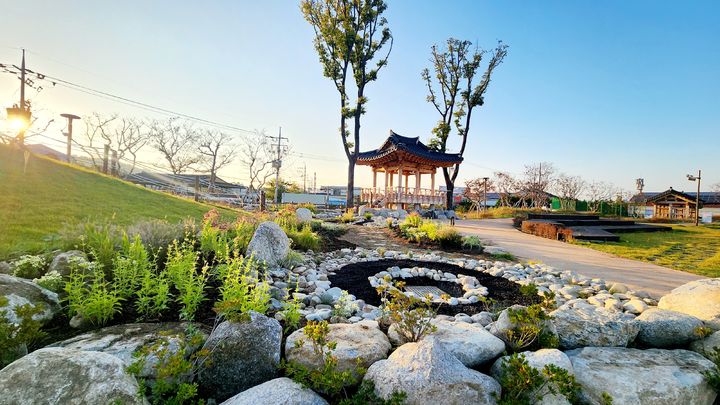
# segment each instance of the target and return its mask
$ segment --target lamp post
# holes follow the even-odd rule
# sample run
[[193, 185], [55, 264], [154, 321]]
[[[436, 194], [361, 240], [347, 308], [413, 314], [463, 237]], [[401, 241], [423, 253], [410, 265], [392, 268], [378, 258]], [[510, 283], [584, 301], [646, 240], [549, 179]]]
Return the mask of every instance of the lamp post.
[[23, 48], [22, 53], [22, 60], [20, 70], [21, 71], [20, 78], [21, 83], [20, 92], [20, 104], [6, 109], [8, 121], [10, 122], [12, 128], [18, 131], [17, 139], [17, 143], [22, 146], [24, 143], [25, 132], [30, 125], [31, 115], [30, 110], [26, 108], [25, 91], [25, 51]]
[[75, 114], [64, 113], [60, 115], [68, 120], [68, 131], [63, 133], [67, 137], [66, 158], [67, 162], [71, 164], [71, 149], [73, 129], [73, 120], [81, 118]]
[[698, 175], [696, 176], [688, 174], [686, 178], [690, 181], [697, 181], [696, 203], [695, 218], [695, 226], [699, 226], [700, 193], [701, 171], [702, 170], [698, 170]]

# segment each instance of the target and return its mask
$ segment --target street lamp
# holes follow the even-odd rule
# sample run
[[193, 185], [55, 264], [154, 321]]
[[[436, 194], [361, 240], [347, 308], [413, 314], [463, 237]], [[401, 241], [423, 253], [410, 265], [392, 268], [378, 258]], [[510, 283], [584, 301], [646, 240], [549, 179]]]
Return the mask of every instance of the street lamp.
[[26, 130], [30, 125], [31, 116], [31, 112], [27, 110], [14, 106], [15, 107], [6, 108], [7, 115], [7, 119], [11, 128], [15, 131], [21, 132]]
[[695, 226], [699, 226], [699, 220], [700, 198], [700, 190], [701, 174], [701, 170], [698, 170], [698, 175], [696, 176], [689, 174], [687, 175], [687, 179], [690, 181], [697, 181], [696, 206], [695, 217]]
[[67, 137], [66, 154], [66, 159], [68, 163], [71, 163], [71, 148], [73, 132], [73, 120], [81, 118], [75, 114], [64, 113], [60, 115], [68, 120], [68, 132], [62, 132]]

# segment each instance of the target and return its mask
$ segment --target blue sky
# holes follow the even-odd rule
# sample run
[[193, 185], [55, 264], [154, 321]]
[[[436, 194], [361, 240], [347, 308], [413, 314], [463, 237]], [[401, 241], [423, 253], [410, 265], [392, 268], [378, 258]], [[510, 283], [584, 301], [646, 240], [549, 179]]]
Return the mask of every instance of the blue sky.
[[[368, 88], [369, 103], [363, 120], [361, 150], [376, 148], [391, 130], [426, 140], [438, 117], [426, 100], [420, 71], [427, 66], [430, 46], [453, 36], [491, 48], [499, 38], [510, 46], [506, 62], [497, 69], [483, 107], [475, 114], [461, 179], [487, 175], [498, 169], [519, 174], [527, 162], [550, 161], [561, 171], [634, 189], [634, 178], [645, 177], [646, 190], [694, 189], [684, 175], [702, 169], [705, 184], [720, 182], [720, 30], [718, 2], [622, 1], [556, 1], [534, 2], [498, 1], [390, 1], [386, 15], [395, 39], [389, 65]], [[245, 2], [127, 1], [112, 3], [74, 0], [59, 2], [28, 0], [3, 6], [0, 22], [0, 62], [18, 62], [20, 46], [27, 48], [29, 68], [136, 100], [243, 128], [276, 131], [280, 125], [296, 151], [312, 158], [290, 158], [284, 176], [298, 180], [298, 168], [305, 162], [309, 173], [317, 172], [319, 184], [344, 184], [346, 167], [338, 135], [338, 97], [330, 81], [324, 78], [312, 44], [312, 32], [294, 1]], [[96, 111], [148, 117], [150, 113], [59, 87], [44, 89], [34, 102], [46, 115], [68, 111], [81, 115]], [[0, 104], [9, 105], [17, 98], [17, 80], [0, 73]], [[360, 166], [356, 172], [361, 184], [370, 185], [370, 170]], [[245, 177], [238, 165], [223, 173], [232, 179]], [[60, 127], [51, 127], [50, 134], [60, 139]]]

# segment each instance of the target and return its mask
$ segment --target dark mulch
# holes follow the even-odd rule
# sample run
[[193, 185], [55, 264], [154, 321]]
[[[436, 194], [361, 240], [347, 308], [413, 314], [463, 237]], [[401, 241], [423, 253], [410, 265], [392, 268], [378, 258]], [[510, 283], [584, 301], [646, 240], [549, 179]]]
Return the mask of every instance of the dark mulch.
[[[541, 302], [539, 297], [529, 297], [520, 293], [520, 285], [503, 278], [445, 263], [429, 262], [410, 260], [382, 260], [378, 261], [348, 264], [329, 277], [333, 287], [338, 287], [347, 291], [368, 304], [376, 306], [380, 306], [380, 299], [378, 293], [368, 282], [367, 278], [396, 265], [401, 268], [424, 267], [458, 275], [462, 274], [475, 277], [484, 286], [488, 288], [489, 293], [488, 298], [494, 300], [497, 308], [504, 308], [515, 304], [530, 305]], [[455, 283], [435, 281], [426, 277], [417, 277], [409, 279], [405, 279], [406, 285], [435, 286], [455, 297], [461, 297], [463, 292], [461, 286]], [[451, 316], [460, 313], [472, 315], [488, 309], [487, 305], [482, 303], [451, 306], [444, 304], [440, 305], [438, 313]]]
[[321, 238], [321, 247], [320, 251], [325, 252], [329, 252], [339, 250], [345, 248], [355, 249], [357, 246], [350, 242], [339, 238], [347, 232], [347, 228], [334, 228], [322, 227], [317, 232]]

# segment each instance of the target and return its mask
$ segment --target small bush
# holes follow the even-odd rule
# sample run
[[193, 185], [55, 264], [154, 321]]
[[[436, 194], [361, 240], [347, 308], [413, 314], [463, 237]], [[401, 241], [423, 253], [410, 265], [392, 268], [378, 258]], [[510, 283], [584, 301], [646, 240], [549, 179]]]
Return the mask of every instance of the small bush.
[[283, 302], [283, 308], [280, 312], [284, 321], [284, 332], [286, 335], [298, 329], [300, 325], [300, 320], [302, 319], [302, 315], [300, 312], [300, 302], [295, 299]]
[[334, 316], [346, 319], [351, 317], [359, 308], [354, 302], [347, 291], [343, 290], [341, 295], [335, 303], [332, 312], [332, 316]]
[[462, 236], [462, 246], [464, 249], [471, 250], [475, 250], [482, 251], [482, 246], [481, 241], [479, 237], [474, 235], [470, 235], [466, 236]]
[[521, 294], [526, 297], [533, 297], [538, 295], [538, 289], [536, 285], [532, 283], [530, 283], [525, 285], [521, 285], [519, 289]]
[[65, 283], [61, 274], [54, 270], [47, 273], [39, 278], [33, 279], [33, 281], [40, 286], [54, 292], [58, 293], [62, 292], [64, 287]]
[[423, 220], [421, 216], [417, 212], [413, 212], [406, 216], [402, 224], [408, 227], [418, 228], [423, 222]]
[[366, 212], [364, 215], [364, 219], [367, 220], [371, 220], [373, 216], [374, 215], [370, 212]]
[[285, 229], [287, 235], [293, 242], [293, 246], [301, 250], [318, 250], [320, 245], [320, 239], [319, 235], [312, 231], [310, 225], [305, 225], [299, 230]]
[[[42, 325], [39, 321], [33, 319], [33, 316], [41, 313], [45, 310], [41, 304], [36, 306], [29, 304], [17, 306], [13, 309], [20, 322], [16, 324], [7, 320], [7, 311], [0, 309], [0, 369], [13, 361], [22, 354], [20, 348], [31, 344], [46, 335], [41, 329]], [[8, 306], [9, 303], [6, 297], [0, 296], [0, 308]]]
[[232, 241], [233, 250], [245, 254], [248, 245], [252, 238], [257, 227], [256, 223], [245, 220], [241, 220], [236, 222], [234, 226], [234, 237]]
[[427, 334], [437, 330], [432, 321], [437, 313], [437, 309], [432, 306], [432, 297], [422, 299], [405, 295], [402, 290], [405, 284], [404, 282], [398, 282], [394, 283], [388, 275], [377, 288], [381, 298], [381, 304], [380, 308], [383, 314], [381, 320], [387, 324], [394, 324], [399, 334], [408, 342], [416, 342]]
[[303, 264], [305, 259], [302, 254], [294, 250], [290, 250], [285, 258], [284, 258], [278, 263], [280, 267], [287, 269], [292, 269]]
[[135, 304], [137, 312], [143, 320], [153, 320], [158, 318], [168, 307], [171, 299], [170, 288], [170, 282], [165, 272], [158, 274], [152, 269], [148, 268], [144, 272], [140, 281], [140, 288], [135, 292], [136, 300]]
[[115, 289], [105, 280], [104, 273], [92, 263], [88, 263], [81, 260], [72, 260], [78, 258], [70, 258], [70, 272], [69, 281], [64, 285], [67, 296], [69, 316], [79, 314], [82, 318], [95, 325], [104, 325], [121, 311], [121, 298]]
[[491, 254], [492, 259], [501, 260], [512, 261], [516, 260], [516, 257], [510, 253], [506, 252], [501, 252], [503, 253], [497, 253]]
[[247, 258], [238, 257], [229, 260], [220, 277], [223, 283], [220, 289], [221, 299], [216, 303], [214, 308], [215, 312], [231, 321], [244, 321], [248, 319], [249, 312], [254, 311], [264, 315], [270, 307], [270, 286], [264, 281], [259, 281], [259, 276], [262, 272], [263, 266], [252, 257]]
[[531, 347], [546, 348], [556, 348], [559, 344], [558, 337], [546, 331], [546, 324], [551, 318], [544, 311], [541, 305], [538, 304], [518, 309], [508, 308], [508, 313], [510, 321], [514, 324], [513, 328], [507, 331], [507, 340], [512, 351], [517, 352]]
[[17, 260], [13, 262], [14, 269], [13, 276], [29, 279], [33, 279], [41, 277], [45, 273], [47, 266], [47, 262], [44, 256], [38, 255], [23, 255]]
[[552, 364], [545, 365], [541, 371], [530, 365], [524, 355], [515, 353], [501, 363], [501, 377], [499, 381], [501, 385], [501, 396], [498, 400], [498, 405], [529, 405], [537, 403], [546, 393], [563, 395], [571, 403], [579, 403], [580, 386], [568, 371]]
[[393, 392], [388, 400], [385, 400], [377, 396], [375, 392], [375, 386], [373, 382], [369, 380], [364, 380], [359, 387], [356, 393], [350, 398], [341, 400], [339, 404], [342, 405], [401, 405], [405, 402], [407, 395], [405, 392]]
[[126, 229], [126, 233], [130, 239], [134, 239], [137, 235], [141, 239], [146, 248], [150, 252], [157, 252], [162, 258], [166, 253], [167, 247], [175, 240], [181, 241], [185, 238], [186, 234], [194, 235], [195, 224], [194, 221], [189, 219], [178, 223], [171, 223], [165, 220], [157, 219], [149, 219], [137, 222]]
[[433, 241], [437, 242], [442, 248], [449, 249], [457, 249], [461, 247], [462, 243], [462, 237], [457, 230], [450, 226], [442, 226], [437, 229]]
[[106, 221], [98, 222], [91, 219], [87, 219], [82, 222], [72, 225], [66, 225], [60, 233], [60, 239], [65, 250], [75, 249], [79, 249], [88, 254], [91, 259], [96, 262], [108, 276], [111, 272], [117, 249], [119, 248], [122, 240], [122, 233], [121, 229], [112, 223], [112, 219]]
[[175, 300], [181, 304], [182, 308], [180, 312], [180, 320], [190, 321], [194, 319], [195, 314], [200, 304], [205, 298], [205, 288], [208, 276], [209, 267], [203, 266], [199, 271], [196, 269], [198, 254], [189, 243], [178, 244], [176, 240], [169, 246], [165, 271], [178, 293]]
[[353, 209], [349, 209], [339, 217], [339, 221], [343, 223], [350, 223], [354, 221], [355, 217]]
[[[282, 366], [289, 377], [302, 385], [334, 398], [338, 398], [343, 391], [344, 387], [354, 383], [355, 379], [350, 371], [338, 371], [337, 360], [332, 354], [336, 347], [336, 342], [328, 341], [329, 327], [327, 321], [317, 322], [310, 321], [304, 328], [304, 334], [311, 343], [315, 354], [323, 360], [322, 368], [316, 369], [311, 369], [299, 363], [293, 361], [283, 362]], [[297, 340], [298, 345], [303, 345], [304, 340]], [[360, 374], [364, 374], [364, 369], [359, 367]]]
[[148, 253], [145, 248], [139, 236], [136, 235], [132, 242], [125, 236], [123, 242], [123, 248], [121, 254], [115, 258], [112, 272], [113, 274], [113, 284], [120, 297], [126, 300], [130, 298], [134, 295], [141, 283], [143, 275], [151, 268], [151, 264]]
[[720, 393], [720, 348], [715, 347], [712, 352], [709, 353], [708, 357], [715, 365], [715, 369], [710, 371], [703, 372], [704, 377], [710, 386], [718, 392]]

